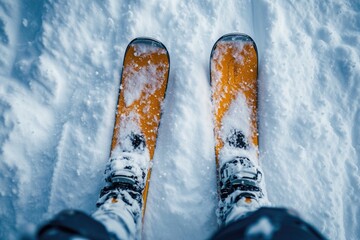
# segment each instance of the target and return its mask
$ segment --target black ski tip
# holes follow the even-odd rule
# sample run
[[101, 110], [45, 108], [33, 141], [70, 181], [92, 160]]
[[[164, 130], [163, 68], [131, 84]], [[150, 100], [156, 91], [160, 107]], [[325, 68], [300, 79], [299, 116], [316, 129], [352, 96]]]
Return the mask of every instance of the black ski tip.
[[164, 44], [160, 41], [152, 38], [144, 37], [138, 37], [134, 39], [127, 45], [129, 46], [135, 44], [143, 44], [150, 45], [152, 46], [161, 48], [167, 50]]
[[210, 59], [212, 58], [214, 51], [216, 48], [218, 43], [221, 42], [232, 42], [230, 41], [237, 42], [247, 42], [251, 43], [254, 47], [257, 55], [257, 53], [258, 53], [256, 44], [254, 40], [248, 35], [243, 33], [230, 33], [222, 36], [217, 40], [213, 46], [210, 57]]
[[251, 42], [255, 43], [254, 41], [249, 35], [241, 33], [232, 33], [224, 35], [217, 40], [217, 42], [222, 41], [236, 41]]
[[[129, 48], [130, 46], [138, 44], [143, 44], [151, 46], [160, 48], [164, 50], [165, 50], [167, 57], [169, 65], [170, 63], [170, 56], [168, 51], [165, 45], [160, 41], [153, 38], [145, 37], [138, 37], [134, 39], [127, 45], [127, 47], [125, 52], [125, 56]], [[124, 55], [124, 59], [125, 57]]]

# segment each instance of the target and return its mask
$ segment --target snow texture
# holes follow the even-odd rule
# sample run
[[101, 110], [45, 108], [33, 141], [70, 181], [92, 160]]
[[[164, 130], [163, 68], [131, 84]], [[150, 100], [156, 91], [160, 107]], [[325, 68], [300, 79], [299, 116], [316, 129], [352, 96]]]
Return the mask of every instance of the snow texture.
[[217, 228], [215, 209], [218, 201], [216, 192], [213, 127], [211, 109], [209, 78], [209, 56], [213, 45], [220, 36], [233, 32], [242, 32], [251, 36], [257, 44], [259, 52], [259, 91], [260, 164], [266, 177], [268, 198], [273, 205], [293, 208], [330, 239], [357, 239], [360, 234], [360, 156], [360, 34], [360, 4], [359, 0], [319, 1], [272, 0], [242, 1], [188, 0], [88, 1], [42, 0], [36, 1], [0, 0], [0, 239], [17, 239], [23, 230], [29, 231], [62, 209], [73, 207], [92, 214], [103, 182], [103, 173], [108, 159], [123, 57], [127, 44], [136, 37], [143, 36], [155, 38], [163, 42], [169, 51], [171, 62], [170, 76], [154, 160], [143, 232], [144, 239], [207, 239]]

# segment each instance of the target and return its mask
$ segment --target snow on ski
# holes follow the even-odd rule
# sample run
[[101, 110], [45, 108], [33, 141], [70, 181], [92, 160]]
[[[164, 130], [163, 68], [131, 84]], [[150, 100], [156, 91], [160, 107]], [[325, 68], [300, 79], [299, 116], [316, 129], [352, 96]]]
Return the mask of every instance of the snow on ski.
[[[266, 202], [262, 189], [265, 189], [262, 179], [262, 174], [259, 169], [258, 154], [257, 102], [257, 78], [258, 66], [257, 51], [255, 43], [249, 36], [242, 34], [229, 34], [220, 38], [215, 44], [212, 51], [210, 60], [212, 95], [214, 118], [215, 150], [218, 179], [218, 189], [220, 197], [219, 215], [220, 221], [224, 221], [225, 216], [231, 211], [233, 206], [238, 200], [243, 199], [247, 205], [247, 209], [256, 207], [253, 202], [262, 205]], [[236, 195], [237, 200], [231, 198]]]
[[[136, 172], [138, 180], [143, 179], [141, 184], [145, 184], [143, 195], [144, 204], [143, 209], [144, 212], [146, 202], [148, 187], [148, 180], [150, 177], [150, 162], [153, 158], [156, 143], [158, 126], [159, 126], [161, 114], [161, 106], [165, 96], [170, 66], [168, 53], [164, 45], [158, 41], [146, 38], [138, 38], [130, 42], [125, 54], [122, 72], [121, 82], [114, 129], [112, 140], [110, 158], [115, 158], [122, 152], [126, 152], [130, 143], [129, 138], [133, 134], [142, 134], [145, 139], [145, 146], [144, 157], [139, 157], [136, 164], [142, 169]], [[141, 175], [143, 170], [146, 174], [146, 176]]]

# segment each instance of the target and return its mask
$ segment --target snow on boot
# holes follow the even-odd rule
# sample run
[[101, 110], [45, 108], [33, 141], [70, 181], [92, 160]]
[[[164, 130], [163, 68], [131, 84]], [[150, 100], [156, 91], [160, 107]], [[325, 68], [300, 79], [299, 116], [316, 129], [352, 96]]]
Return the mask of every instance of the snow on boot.
[[113, 233], [117, 238], [124, 239], [135, 239], [140, 230], [142, 215], [143, 200], [142, 196], [145, 186], [146, 176], [148, 169], [149, 155], [143, 135], [132, 132], [121, 140], [121, 145], [117, 151], [113, 151], [105, 170], [105, 179], [106, 183], [105, 187], [101, 190], [100, 197], [97, 203], [98, 210], [92, 215], [98, 220], [102, 222], [107, 227], [108, 231]]
[[264, 195], [260, 186], [260, 183], [262, 179], [262, 172], [246, 157], [241, 157], [237, 156], [231, 160], [223, 164], [220, 171], [220, 197], [218, 213], [221, 223], [228, 223], [246, 215], [248, 212], [256, 210], [261, 206], [260, 202]]
[[146, 150], [144, 137], [141, 135], [132, 133], [126, 137], [123, 142], [126, 147], [122, 149], [118, 152], [114, 151], [105, 169], [105, 180], [107, 184], [102, 190], [100, 194], [100, 198], [97, 205], [102, 204], [103, 197], [108, 198], [108, 195], [113, 195], [113, 190], [119, 190], [117, 189], [127, 190], [135, 196], [140, 205], [142, 205], [141, 193], [144, 189], [146, 180], [146, 175], [149, 167], [148, 152]]
[[226, 139], [225, 145], [220, 153], [220, 161], [221, 161], [219, 181], [220, 195], [218, 214], [220, 222], [226, 224], [246, 215], [248, 212], [256, 210], [261, 206], [265, 204], [264, 194], [262, 190], [262, 172], [259, 166], [257, 166], [255, 160], [257, 155], [251, 152], [250, 144], [247, 141], [242, 131], [235, 129], [231, 129], [229, 135]]

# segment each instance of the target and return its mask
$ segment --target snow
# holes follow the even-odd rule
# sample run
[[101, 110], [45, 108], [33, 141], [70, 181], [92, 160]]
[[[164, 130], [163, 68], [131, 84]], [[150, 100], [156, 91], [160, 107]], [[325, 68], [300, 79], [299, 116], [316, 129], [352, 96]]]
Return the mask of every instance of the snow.
[[147, 36], [162, 41], [170, 53], [171, 64], [170, 75], [154, 160], [143, 233], [144, 239], [207, 239], [217, 228], [215, 211], [217, 203], [209, 78], [209, 57], [213, 44], [223, 33], [244, 32], [256, 41], [259, 53], [259, 91], [260, 164], [266, 177], [267, 195], [273, 206], [292, 207], [330, 239], [356, 239], [360, 232], [360, 175], [359, 171], [360, 159], [360, 64], [360, 2], [356, 0], [314, 1], [229, 0], [171, 1], [148, 0], [130, 1], [21, 1], [1, 0], [0, 6], [0, 133], [0, 239], [17, 239], [24, 229], [32, 229], [62, 209], [75, 208], [92, 214], [103, 182], [105, 166], [108, 159], [123, 57], [127, 44], [136, 37]]
[[[235, 129], [239, 130], [246, 136], [252, 136], [251, 128], [251, 124], [248, 123], [251, 121], [251, 111], [246, 104], [246, 100], [245, 96], [241, 93], [239, 93], [235, 100], [231, 104], [227, 112], [222, 119], [223, 125], [220, 130], [220, 135], [221, 139], [225, 144], [227, 139], [231, 134], [231, 130]], [[233, 160], [237, 156], [241, 156], [249, 158], [254, 164], [258, 165], [258, 150], [257, 146], [254, 146], [253, 142], [249, 141], [247, 150], [226, 146], [222, 148], [219, 154], [220, 166], [227, 162]]]

